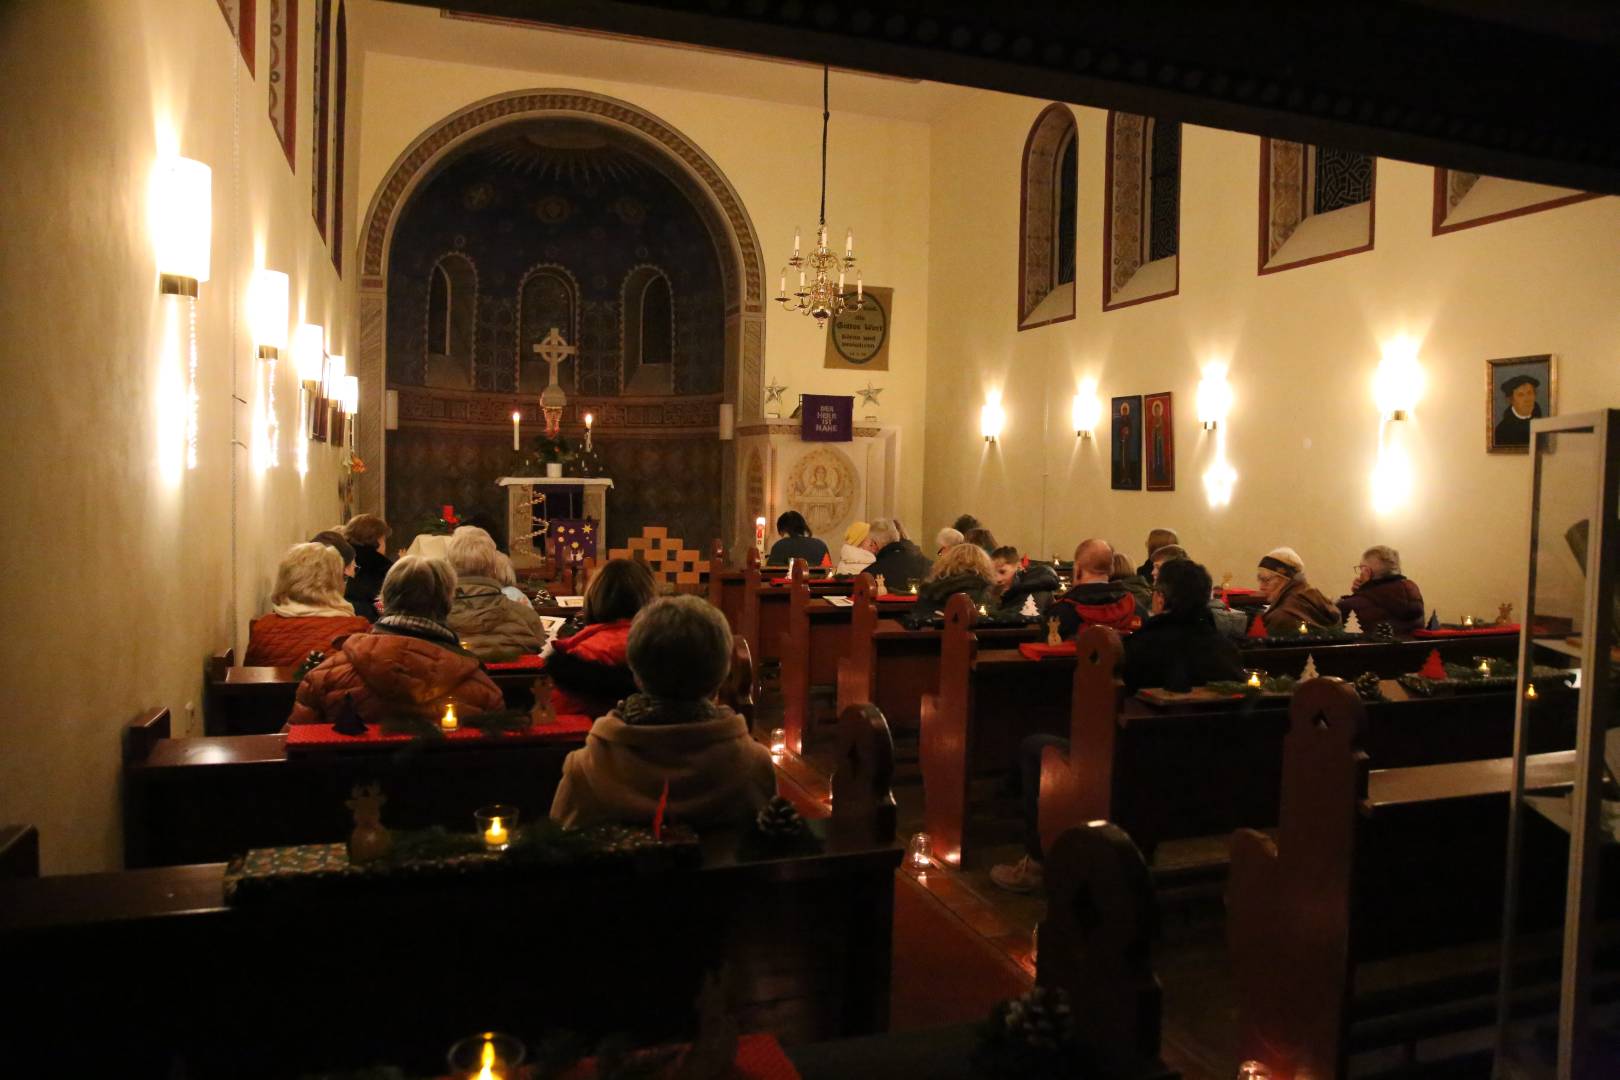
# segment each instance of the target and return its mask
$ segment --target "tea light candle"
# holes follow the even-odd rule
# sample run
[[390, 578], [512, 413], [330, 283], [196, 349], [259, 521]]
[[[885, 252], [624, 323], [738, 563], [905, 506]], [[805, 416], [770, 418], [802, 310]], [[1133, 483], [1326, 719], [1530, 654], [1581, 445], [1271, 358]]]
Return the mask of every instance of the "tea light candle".
[[978, 608], [978, 615], [982, 617], [988, 614], [986, 605], [982, 604]]
[[1487, 677], [1490, 676], [1491, 672], [1489, 661], [1483, 658], [1480, 662], [1478, 669], [1480, 674]]
[[512, 1080], [518, 1075], [526, 1057], [525, 1049], [522, 1042], [510, 1036], [494, 1032], [484, 1032], [462, 1039], [452, 1046], [448, 1055], [451, 1076], [458, 1080]]
[[1462, 626], [1465, 628], [1472, 628], [1474, 625], [1474, 619], [1472, 615], [1464, 615], [1462, 622]]
[[440, 723], [441, 730], [447, 732], [455, 731], [459, 727], [454, 702], [447, 703], [446, 708]]
[[1240, 1063], [1238, 1074], [1239, 1080], [1269, 1080], [1271, 1074], [1268, 1069], [1263, 1063], [1251, 1059]]
[[492, 818], [488, 826], [483, 833], [483, 839], [486, 847], [492, 850], [504, 850], [509, 844], [509, 834], [500, 817], [496, 816]]
[[1299, 624], [1298, 633], [1302, 635], [1307, 635], [1310, 631], [1309, 623], [1303, 621]]
[[773, 759], [780, 760], [787, 750], [785, 728], [776, 728], [771, 732], [770, 749]]
[[482, 808], [474, 813], [475, 829], [482, 841], [486, 851], [499, 852], [507, 850], [511, 843], [512, 834], [518, 823], [518, 809], [514, 806], [498, 804]]
[[1260, 670], [1251, 670], [1247, 682], [1248, 687], [1259, 689], [1262, 688], [1262, 682]]
[[912, 595], [918, 595], [918, 586], [915, 582], [910, 586], [909, 593]]
[[1536, 700], [1538, 696], [1534, 682], [1527, 684], [1526, 693], [1525, 695], [1528, 700]]

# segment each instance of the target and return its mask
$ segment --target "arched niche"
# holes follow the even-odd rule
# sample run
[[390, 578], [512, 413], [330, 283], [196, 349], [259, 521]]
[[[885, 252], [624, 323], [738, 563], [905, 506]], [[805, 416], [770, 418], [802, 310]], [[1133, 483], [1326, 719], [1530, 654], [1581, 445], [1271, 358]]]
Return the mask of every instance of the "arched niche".
[[465, 390], [473, 387], [473, 359], [475, 351], [476, 317], [478, 282], [476, 268], [467, 256], [452, 252], [444, 255], [431, 267], [427, 289], [428, 303], [424, 349], [424, 385]]
[[635, 268], [626, 276], [622, 290], [621, 386], [631, 394], [671, 394], [676, 392], [677, 381], [675, 369], [675, 302], [669, 276], [659, 267], [643, 265]]

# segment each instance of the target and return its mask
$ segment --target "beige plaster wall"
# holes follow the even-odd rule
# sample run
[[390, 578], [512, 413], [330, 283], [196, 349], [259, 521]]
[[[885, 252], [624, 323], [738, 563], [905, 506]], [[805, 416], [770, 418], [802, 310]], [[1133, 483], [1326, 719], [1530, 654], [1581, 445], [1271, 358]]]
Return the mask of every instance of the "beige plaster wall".
[[[1326, 593], [1340, 595], [1365, 545], [1391, 543], [1443, 618], [1521, 601], [1528, 537], [1528, 460], [1484, 453], [1486, 358], [1557, 353], [1560, 413], [1620, 404], [1620, 198], [1595, 200], [1443, 236], [1431, 236], [1432, 169], [1390, 160], [1378, 161], [1374, 251], [1261, 277], [1256, 274], [1259, 147], [1255, 137], [1190, 126], [1184, 134], [1180, 295], [1106, 313], [1101, 312], [1104, 111], [1075, 108], [1080, 144], [1077, 319], [1020, 333], [1015, 331], [1020, 159], [1025, 135], [1045, 102], [986, 93], [938, 118], [931, 128], [931, 240], [928, 409], [924, 524], [931, 532], [965, 510], [981, 516], [1001, 539], [1050, 555], [1094, 534], [1111, 539], [1139, 560], [1148, 528], [1171, 525], [1218, 580], [1227, 570], [1249, 585], [1258, 556], [1279, 543], [1295, 546]], [[1175, 392], [1178, 488], [1172, 493], [1110, 491], [1106, 420], [1089, 443], [1074, 438], [1070, 399], [1086, 377], [1097, 379], [1105, 413], [1110, 395]], [[1385, 343], [1403, 333], [1418, 340], [1428, 388], [1403, 436], [1412, 462], [1412, 495], [1405, 505], [1375, 513], [1369, 480], [1380, 435], [1371, 382]], [[1195, 392], [1203, 363], [1229, 361], [1235, 402], [1225, 436], [1238, 481], [1229, 507], [1210, 508], [1201, 482], [1214, 442], [1196, 423]], [[994, 390], [1003, 393], [1007, 430], [993, 450], [978, 435], [978, 408]], [[965, 275], [948, 251], [974, 252], [976, 273]]]
[[[591, 92], [623, 100], [660, 118], [708, 154], [737, 190], [763, 248], [767, 293], [774, 297], [796, 225], [802, 228], [807, 243], [815, 227], [819, 193], [820, 109], [622, 81], [422, 59], [370, 51], [365, 59], [364, 135], [360, 143], [357, 198], [361, 216], [401, 152], [423, 132], [466, 105], [506, 92], [546, 88]], [[879, 417], [905, 430], [898, 514], [915, 521], [922, 507], [922, 461], [928, 325], [929, 130], [927, 124], [864, 114], [841, 93], [835, 74], [828, 180], [828, 228], [841, 245], [845, 228], [853, 227], [865, 283], [895, 288], [895, 311], [889, 372], [869, 373], [874, 385], [884, 387]], [[771, 301], [767, 306], [765, 374], [788, 386], [789, 411], [799, 392], [850, 394], [867, 383], [868, 373], [823, 369], [824, 332], [804, 315], [788, 314]], [[625, 72], [639, 71], [641, 56], [670, 50], [619, 42]], [[534, 56], [544, 58], [573, 45], [567, 36], [549, 35]], [[698, 67], [710, 61], [691, 51], [682, 62]], [[488, 28], [492, 34], [537, 34], [505, 28]], [[805, 68], [803, 77], [814, 84], [818, 73]]]
[[[263, 609], [279, 551], [337, 517], [337, 451], [312, 443], [307, 476], [293, 468], [296, 391], [289, 363], [280, 366], [281, 467], [261, 470], [232, 439], [248, 441], [261, 387], [243, 310], [251, 268], [265, 264], [292, 276], [292, 315], [332, 327], [334, 352], [350, 344], [349, 322], [333, 266], [312, 222], [309, 178], [312, 22], [302, 19], [298, 173], [291, 173], [267, 118], [269, 4], [259, 3], [258, 76], [248, 76], [215, 0], [36, 0], [0, 8], [0, 67], [12, 88], [0, 165], [8, 195], [0, 204], [3, 263], [0, 311], [10, 350], [0, 400], [7, 562], [0, 599], [14, 624], [4, 643], [7, 721], [0, 728], [0, 820], [40, 826], [47, 872], [86, 871], [119, 865], [119, 728], [145, 707], [170, 706], [178, 731], [199, 731], [204, 657], [224, 645], [244, 646], [247, 620]], [[200, 160], [213, 167], [212, 276], [200, 289], [197, 326], [200, 435], [196, 470], [165, 468], [175, 443], [174, 361], [164, 353], [164, 319], [147, 220], [148, 174], [164, 150]]]

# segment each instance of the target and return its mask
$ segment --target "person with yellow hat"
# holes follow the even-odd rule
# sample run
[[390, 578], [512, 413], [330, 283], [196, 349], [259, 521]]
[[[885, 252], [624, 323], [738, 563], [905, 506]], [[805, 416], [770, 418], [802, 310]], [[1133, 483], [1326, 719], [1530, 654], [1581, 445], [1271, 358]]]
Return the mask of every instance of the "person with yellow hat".
[[857, 521], [850, 525], [846, 531], [835, 573], [839, 575], [856, 575], [866, 570], [875, 561], [875, 553], [867, 542], [870, 531], [869, 522]]

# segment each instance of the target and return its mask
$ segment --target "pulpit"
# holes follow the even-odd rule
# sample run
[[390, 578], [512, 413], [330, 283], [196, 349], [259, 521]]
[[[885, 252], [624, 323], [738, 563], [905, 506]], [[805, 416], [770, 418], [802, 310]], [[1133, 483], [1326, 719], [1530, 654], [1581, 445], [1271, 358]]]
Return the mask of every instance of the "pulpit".
[[855, 423], [848, 442], [807, 442], [802, 439], [800, 421], [769, 419], [740, 427], [737, 432], [736, 480], [739, 496], [730, 532], [741, 543], [752, 541], [755, 517], [764, 517], [770, 530], [780, 512], [792, 508], [803, 514], [813, 534], [825, 540], [836, 555], [848, 524], [895, 514], [899, 488], [900, 429], [872, 423]]
[[[541, 535], [536, 519], [547, 520], [562, 518], [595, 520], [599, 536], [606, 536], [606, 492], [614, 486], [610, 477], [501, 477], [496, 482], [507, 489], [508, 499], [509, 551], [515, 570], [540, 568], [543, 561], [542, 549], [535, 546], [535, 539]], [[545, 496], [543, 505], [536, 497]]]

